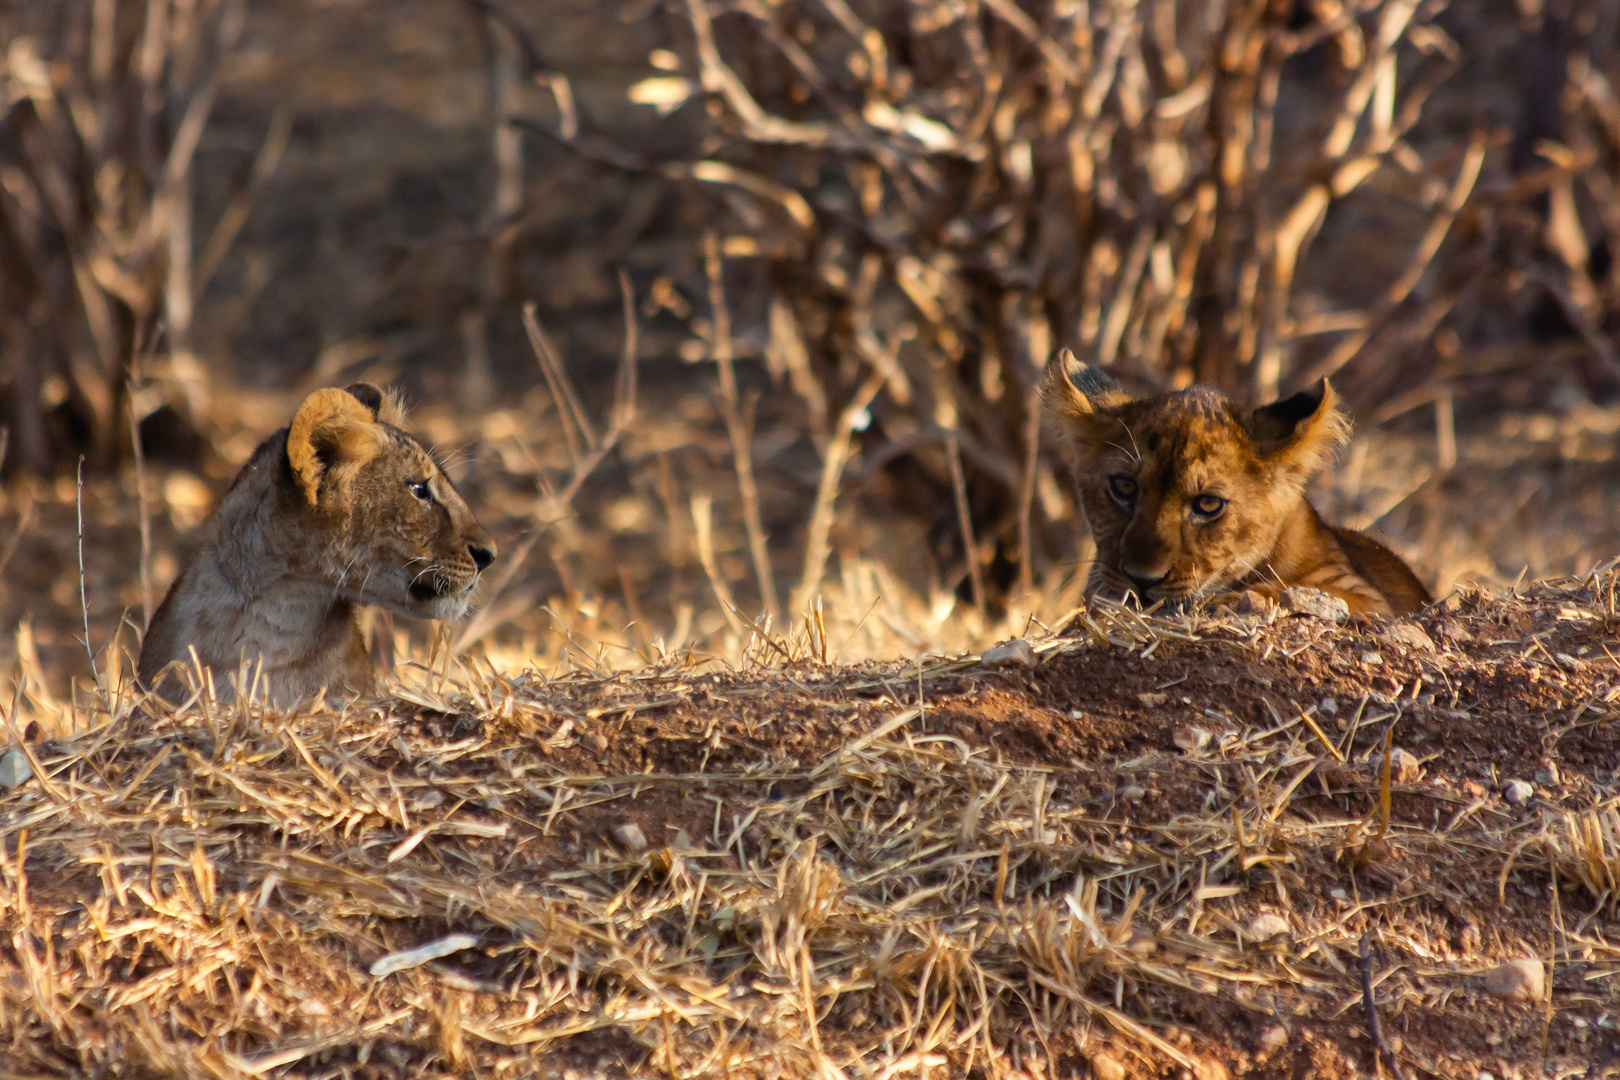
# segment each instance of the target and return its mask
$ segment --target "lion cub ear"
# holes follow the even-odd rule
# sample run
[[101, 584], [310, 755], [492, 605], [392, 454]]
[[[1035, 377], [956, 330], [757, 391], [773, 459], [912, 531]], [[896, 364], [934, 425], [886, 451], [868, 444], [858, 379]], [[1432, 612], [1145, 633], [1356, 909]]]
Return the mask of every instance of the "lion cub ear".
[[1301, 475], [1313, 474], [1349, 437], [1350, 423], [1341, 408], [1338, 395], [1324, 377], [1309, 389], [1254, 410], [1244, 425], [1260, 454]]
[[345, 387], [344, 391], [365, 405], [375, 420], [396, 427], [402, 426], [404, 419], [404, 411], [396, 394], [380, 389], [373, 384], [365, 382], [356, 382]]
[[[325, 388], [312, 392], [298, 408], [289, 429], [286, 453], [295, 479], [311, 506], [318, 505], [319, 488], [323, 478], [332, 468], [341, 464], [357, 464], [374, 456], [381, 449], [376, 426], [377, 412], [352, 391]], [[380, 392], [366, 384], [355, 384], [364, 387], [380, 397]]]
[[1065, 442], [1079, 441], [1094, 445], [1108, 443], [1114, 436], [1118, 421], [1109, 413], [1132, 400], [1122, 386], [1103, 370], [1079, 362], [1069, 349], [1064, 348], [1048, 361], [1043, 398], [1048, 414], [1062, 425]]

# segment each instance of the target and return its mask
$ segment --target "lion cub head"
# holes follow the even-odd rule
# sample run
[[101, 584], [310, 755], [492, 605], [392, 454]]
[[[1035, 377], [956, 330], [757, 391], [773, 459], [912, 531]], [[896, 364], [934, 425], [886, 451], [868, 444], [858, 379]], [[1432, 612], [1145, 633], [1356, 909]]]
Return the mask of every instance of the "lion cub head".
[[1200, 387], [1134, 400], [1107, 374], [1079, 363], [1065, 349], [1049, 363], [1045, 399], [1075, 471], [1081, 505], [1097, 545], [1093, 584], [1116, 594], [1135, 593], [1145, 606], [1159, 600], [1177, 606], [1234, 584], [1262, 564], [1275, 547], [1283, 524], [1303, 500], [1305, 485], [1349, 434], [1333, 388], [1324, 379], [1308, 390], [1244, 414], [1216, 389]]
[[342, 599], [422, 618], [453, 619], [464, 614], [480, 573], [495, 559], [495, 547], [447, 476], [422, 445], [400, 427], [403, 418], [397, 403], [370, 384], [358, 383], [343, 389], [318, 389], [302, 402], [288, 428], [281, 502], [291, 505], [295, 526], [315, 549], [311, 553]]

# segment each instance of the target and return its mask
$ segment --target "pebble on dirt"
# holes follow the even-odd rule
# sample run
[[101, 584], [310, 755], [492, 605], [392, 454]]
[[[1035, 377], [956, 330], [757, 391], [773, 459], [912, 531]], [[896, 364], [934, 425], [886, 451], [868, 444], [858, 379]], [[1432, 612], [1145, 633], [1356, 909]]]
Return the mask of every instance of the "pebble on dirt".
[[32, 767], [27, 758], [20, 750], [11, 750], [0, 757], [0, 785], [9, 788], [19, 786], [32, 777], [33, 773]]
[[1264, 596], [1254, 590], [1244, 590], [1230, 607], [1235, 614], [1248, 615], [1264, 613], [1272, 608], [1272, 602]]
[[1034, 651], [1028, 641], [1020, 638], [1001, 642], [984, 651], [980, 660], [982, 666], [989, 668], [1030, 668], [1036, 665], [1036, 657]]
[[1435, 643], [1423, 629], [1411, 622], [1397, 622], [1387, 628], [1383, 635], [1385, 640], [1411, 648], [1421, 652], [1430, 653], [1436, 651]]
[[638, 853], [647, 851], [649, 844], [641, 828], [633, 822], [623, 822], [613, 826], [610, 833], [617, 842], [632, 853]]
[[1508, 1001], [1534, 1001], [1543, 998], [1545, 986], [1543, 964], [1538, 960], [1523, 958], [1503, 962], [1485, 976], [1485, 988], [1493, 995]]
[[1176, 729], [1173, 735], [1173, 741], [1178, 748], [1189, 754], [1199, 753], [1208, 748], [1212, 740], [1211, 733], [1205, 729], [1189, 726], [1185, 726]]
[[34, 766], [28, 763], [28, 756], [20, 750], [12, 750], [0, 757], [0, 787], [15, 787], [19, 784], [28, 784], [29, 777], [34, 776]]
[[1098, 1080], [1124, 1080], [1126, 1073], [1124, 1067], [1111, 1056], [1105, 1052], [1099, 1052], [1091, 1057], [1090, 1062], [1092, 1076]]
[[[1410, 783], [1418, 779], [1421, 767], [1419, 759], [1408, 751], [1396, 746], [1391, 753], [1391, 781], [1402, 783]], [[1381, 776], [1383, 765], [1382, 755], [1377, 755], [1370, 759], [1369, 763], [1375, 772]]]
[[1282, 593], [1282, 607], [1293, 613], [1319, 618], [1330, 622], [1343, 623], [1349, 618], [1349, 608], [1344, 600], [1319, 590], [1307, 587], [1297, 586], [1284, 589]]
[[1534, 793], [1534, 788], [1529, 782], [1515, 779], [1507, 782], [1503, 787], [1503, 798], [1510, 806], [1522, 806], [1528, 804]]

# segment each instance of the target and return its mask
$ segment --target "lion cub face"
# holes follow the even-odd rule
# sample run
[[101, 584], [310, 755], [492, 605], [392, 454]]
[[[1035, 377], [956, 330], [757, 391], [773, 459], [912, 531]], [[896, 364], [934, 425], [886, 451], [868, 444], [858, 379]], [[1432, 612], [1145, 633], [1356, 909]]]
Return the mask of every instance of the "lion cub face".
[[1159, 599], [1176, 606], [1215, 592], [1243, 578], [1267, 559], [1289, 514], [1301, 503], [1306, 483], [1347, 435], [1347, 423], [1325, 379], [1311, 389], [1244, 415], [1220, 392], [1202, 386], [1133, 401], [1113, 378], [1080, 364], [1072, 378], [1067, 369], [1075, 360], [1066, 349], [1048, 364], [1046, 399], [1078, 477], [1078, 494], [1097, 547], [1093, 584], [1120, 596], [1132, 592], [1147, 606]]
[[324, 577], [334, 581], [338, 598], [423, 618], [452, 619], [464, 614], [480, 573], [492, 563], [496, 548], [441, 468], [417, 440], [399, 427], [402, 418], [395, 403], [369, 384], [355, 384], [344, 390], [324, 389], [311, 394], [299, 408], [288, 431], [287, 460], [292, 482], [289, 497], [310, 524], [309, 537]]

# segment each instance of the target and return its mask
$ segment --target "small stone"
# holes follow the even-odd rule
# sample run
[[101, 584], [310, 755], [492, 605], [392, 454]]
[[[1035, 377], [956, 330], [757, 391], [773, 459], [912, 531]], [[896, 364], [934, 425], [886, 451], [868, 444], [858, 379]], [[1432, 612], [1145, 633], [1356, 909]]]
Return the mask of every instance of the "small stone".
[[1105, 1052], [1100, 1052], [1090, 1057], [1090, 1064], [1092, 1076], [1096, 1080], [1124, 1080], [1126, 1072], [1123, 1066], [1109, 1054]]
[[1287, 1028], [1280, 1024], [1267, 1027], [1259, 1037], [1259, 1045], [1268, 1050], [1276, 1050], [1288, 1043], [1289, 1035]]
[[1383, 635], [1384, 639], [1422, 652], [1431, 653], [1435, 651], [1435, 643], [1423, 629], [1411, 622], [1397, 622], [1386, 629]]
[[0, 757], [0, 785], [9, 788], [16, 787], [24, 783], [32, 777], [33, 773], [32, 767], [27, 758], [20, 750], [11, 750]]
[[1349, 607], [1343, 599], [1310, 587], [1296, 586], [1284, 589], [1282, 593], [1282, 606], [1290, 612], [1322, 619], [1336, 623], [1343, 623], [1349, 618]]
[[1485, 988], [1490, 994], [1508, 1001], [1536, 1001], [1543, 997], [1545, 986], [1543, 964], [1537, 960], [1525, 958], [1505, 961], [1485, 976]]
[[1173, 735], [1173, 741], [1177, 747], [1187, 753], [1192, 754], [1201, 752], [1208, 748], [1212, 740], [1211, 733], [1201, 728], [1189, 726], [1177, 728]]
[[1502, 789], [1504, 799], [1510, 806], [1525, 806], [1534, 795], [1534, 788], [1530, 783], [1522, 780], [1509, 780]]
[[1168, 700], [1169, 695], [1162, 693], [1145, 692], [1137, 694], [1138, 699], [1142, 705], [1148, 708], [1156, 708], [1165, 704]]
[[1130, 785], [1121, 790], [1121, 795], [1126, 801], [1134, 803], [1140, 802], [1147, 794], [1146, 789], [1138, 785]]
[[980, 660], [982, 666], [993, 669], [1032, 668], [1036, 663], [1036, 657], [1033, 649], [1027, 640], [1019, 638], [1001, 642], [984, 651]]
[[[1421, 769], [1419, 758], [1400, 747], [1392, 748], [1390, 757], [1391, 777], [1393, 782], [1410, 783], [1418, 779]], [[1369, 760], [1371, 765], [1377, 775], [1382, 776], [1383, 762], [1382, 755], [1378, 755]]]
[[1366, 651], [1359, 654], [1359, 659], [1362, 664], [1366, 666], [1380, 666], [1383, 662], [1383, 658], [1380, 652], [1374, 651]]
[[1318, 711], [1323, 714], [1330, 715], [1336, 715], [1339, 710], [1338, 704], [1334, 698], [1328, 697], [1321, 699], [1318, 705]]
[[606, 752], [609, 746], [609, 740], [605, 733], [601, 731], [596, 731], [589, 736], [592, 747], [598, 752]]
[[1245, 589], [1230, 605], [1230, 609], [1233, 613], [1241, 615], [1252, 615], [1265, 613], [1273, 607], [1272, 602], [1262, 594], [1252, 589]]
[[613, 826], [610, 832], [615, 841], [632, 853], [646, 852], [649, 844], [641, 828], [633, 822], [622, 822]]
[[1323, 778], [1332, 788], [1341, 789], [1356, 785], [1363, 781], [1363, 777], [1351, 766], [1329, 761], [1318, 767], [1317, 774]]
[[1274, 913], [1261, 913], [1252, 917], [1245, 925], [1245, 936], [1254, 941], [1265, 941], [1289, 933], [1291, 928], [1287, 918]]

